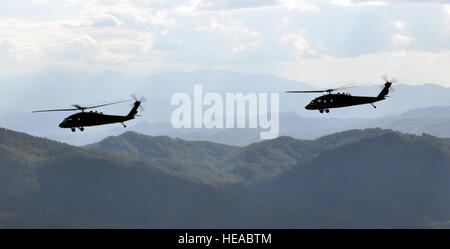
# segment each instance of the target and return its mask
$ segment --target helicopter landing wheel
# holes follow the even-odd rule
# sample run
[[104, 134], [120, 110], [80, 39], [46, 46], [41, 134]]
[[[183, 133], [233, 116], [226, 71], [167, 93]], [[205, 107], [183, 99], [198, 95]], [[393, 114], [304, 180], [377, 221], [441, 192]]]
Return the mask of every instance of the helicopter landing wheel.
[[328, 113], [329, 113], [329, 109], [326, 109], [325, 112]]
[[76, 130], [76, 129], [72, 127], [71, 130], [73, 132], [77, 131]]
[[84, 131], [84, 127], [79, 127], [80, 131]]
[[322, 113], [325, 111], [322, 109], [320, 109], [319, 112]]

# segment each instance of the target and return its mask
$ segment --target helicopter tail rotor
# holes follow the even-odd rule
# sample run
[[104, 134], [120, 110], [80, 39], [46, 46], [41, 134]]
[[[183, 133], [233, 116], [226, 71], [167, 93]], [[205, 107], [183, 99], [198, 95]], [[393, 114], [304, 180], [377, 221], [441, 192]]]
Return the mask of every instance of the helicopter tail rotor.
[[392, 88], [392, 84], [398, 81], [397, 80], [396, 78], [392, 78], [390, 81], [389, 78], [388, 79], [387, 75], [383, 75], [382, 78], [385, 82], [385, 83], [382, 87], [382, 89], [379, 95], [378, 94], [378, 98], [385, 98], [389, 92], [389, 91], [394, 92], [395, 92], [394, 88]]
[[135, 94], [132, 94], [131, 97], [135, 102], [132, 106], [134, 107], [135, 106], [139, 103], [139, 105], [138, 106], [141, 111], [145, 111], [145, 109], [141, 104], [141, 103], [146, 101], [146, 98], [143, 96], [142, 95], [139, 99]]

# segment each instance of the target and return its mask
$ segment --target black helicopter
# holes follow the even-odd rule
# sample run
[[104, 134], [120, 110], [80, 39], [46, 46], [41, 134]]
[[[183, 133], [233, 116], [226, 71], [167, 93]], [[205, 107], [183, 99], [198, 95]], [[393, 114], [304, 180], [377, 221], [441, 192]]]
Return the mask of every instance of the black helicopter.
[[134, 102], [135, 101], [131, 110], [126, 116], [114, 115], [106, 115], [101, 112], [93, 111], [85, 112], [85, 110], [90, 109], [111, 105], [121, 103], [132, 101], [133, 100], [128, 100], [99, 105], [86, 107], [78, 105], [72, 105], [76, 108], [66, 109], [42, 110], [37, 111], [33, 111], [33, 113], [40, 112], [68, 111], [73, 111], [80, 110], [82, 111], [65, 118], [59, 125], [60, 128], [70, 128], [74, 133], [78, 127], [80, 131], [84, 131], [84, 126], [95, 126], [107, 124], [117, 123], [121, 123], [125, 128], [126, 126], [123, 122], [134, 119], [138, 111], [138, 107], [142, 107], [140, 103], [146, 99], [138, 99], [133, 95]]
[[313, 91], [287, 91], [287, 93], [315, 93], [328, 92], [328, 94], [318, 97], [311, 101], [304, 109], [311, 110], [318, 110], [322, 113], [325, 111], [327, 114], [331, 108], [337, 108], [365, 104], [369, 104], [376, 108], [376, 106], [372, 103], [383, 100], [386, 98], [392, 83], [396, 82], [396, 79], [388, 80], [387, 76], [384, 75], [383, 78], [385, 82], [384, 86], [379, 95], [375, 97], [365, 96], [353, 96], [347, 93], [340, 93], [332, 94], [333, 91], [345, 89], [357, 86], [360, 84], [353, 84], [340, 87], [339, 88]]

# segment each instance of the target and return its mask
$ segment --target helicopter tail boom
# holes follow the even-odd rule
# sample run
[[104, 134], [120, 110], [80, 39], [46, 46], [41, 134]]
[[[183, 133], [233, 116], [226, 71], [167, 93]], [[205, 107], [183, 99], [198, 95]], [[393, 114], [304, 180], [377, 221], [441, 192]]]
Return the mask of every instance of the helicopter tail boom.
[[385, 99], [384, 98], [389, 92], [389, 88], [391, 87], [392, 83], [390, 82], [386, 82], [384, 87], [377, 97], [377, 98], [381, 99]]
[[134, 117], [138, 112], [137, 110], [141, 104], [141, 102], [139, 101], [135, 101], [133, 107], [129, 113], [128, 113], [127, 117]]

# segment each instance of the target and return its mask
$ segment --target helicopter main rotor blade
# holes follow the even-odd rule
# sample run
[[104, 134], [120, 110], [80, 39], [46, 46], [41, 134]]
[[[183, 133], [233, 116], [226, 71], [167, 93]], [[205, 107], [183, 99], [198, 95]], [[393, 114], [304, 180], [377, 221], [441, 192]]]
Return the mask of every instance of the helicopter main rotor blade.
[[63, 111], [75, 111], [79, 109], [75, 108], [77, 109], [73, 108], [71, 109], [58, 109], [48, 110], [44, 110], [32, 111], [32, 113], [43, 112], [48, 112]]
[[349, 84], [337, 88], [331, 89], [321, 90], [303, 91], [286, 91], [286, 93], [317, 93], [326, 92], [331, 93], [333, 91], [345, 89], [357, 86], [364, 85], [362, 84]]
[[321, 90], [305, 91], [299, 91], [293, 90], [291, 91], [286, 91], [286, 93], [317, 93], [326, 92], [329, 90]]
[[88, 109], [96, 108], [110, 105], [122, 103], [131, 101], [133, 100], [123, 100], [125, 101], [121, 101], [105, 104], [93, 106], [89, 106], [85, 107], [77, 105], [72, 105], [75, 107], [79, 110], [83, 110]]
[[105, 104], [93, 106], [88, 106], [86, 107], [78, 105], [74, 105], [72, 106], [76, 108], [64, 109], [58, 109], [44, 110], [32, 111], [33, 113], [38, 112], [48, 112], [65, 111], [73, 111], [89, 109], [110, 105], [127, 102], [132, 101], [130, 100], [123, 100], [125, 101], [121, 101]]
[[365, 84], [361, 84], [354, 83], [346, 85], [333, 89], [328, 89], [332, 91], [338, 90], [341, 90], [354, 87], [363, 85]]

